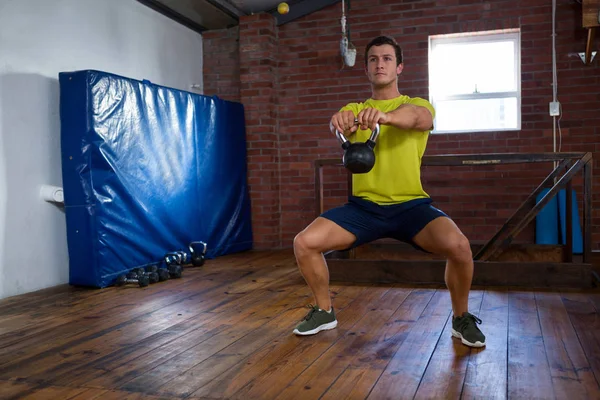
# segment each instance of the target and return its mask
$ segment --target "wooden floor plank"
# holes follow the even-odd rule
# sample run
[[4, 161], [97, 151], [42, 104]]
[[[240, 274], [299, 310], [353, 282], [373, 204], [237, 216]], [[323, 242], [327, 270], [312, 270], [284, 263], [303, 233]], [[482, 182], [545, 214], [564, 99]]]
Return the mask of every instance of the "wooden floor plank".
[[486, 323], [481, 328], [486, 336], [486, 344], [485, 348], [472, 349], [468, 364], [461, 399], [503, 399], [507, 398], [507, 377], [508, 313], [509, 309], [508, 298], [508, 290], [499, 288], [495, 289], [487, 289], [482, 301], [480, 317]]
[[512, 291], [509, 295], [509, 322], [508, 345], [508, 397], [520, 399], [548, 399], [555, 398], [550, 370], [546, 353], [538, 315], [534, 293], [521, 291]]
[[74, 397], [72, 397], [68, 400], [139, 400], [180, 400], [176, 398], [161, 397], [151, 396], [141, 393], [136, 393], [123, 391], [113, 390], [91, 389], [87, 389], [86, 391]]
[[343, 399], [365, 399], [375, 383], [381, 375], [382, 371], [380, 369], [358, 368], [353, 368], [347, 367], [324, 395], [322, 399], [332, 400]]
[[23, 400], [53, 400], [60, 399], [69, 400], [80, 396], [89, 391], [89, 389], [85, 388], [60, 387], [56, 386], [39, 386], [33, 391], [29, 394], [20, 398]]
[[[273, 342], [278, 343], [278, 339], [284, 335], [291, 335], [292, 327], [306, 314], [305, 301], [300, 299], [298, 303], [278, 314], [274, 311], [270, 320], [266, 323], [261, 325], [245, 336], [186, 371], [180, 374], [159, 388], [155, 394], [170, 396], [186, 397], [190, 395], [236, 365], [244, 361], [251, 355]], [[307, 286], [303, 286], [298, 289], [302, 294], [310, 292]], [[264, 307], [272, 307], [267, 302]], [[339, 291], [343, 293], [343, 288]]]
[[178, 376], [184, 373], [206, 359], [244, 337], [254, 330], [268, 322], [275, 316], [292, 308], [299, 308], [305, 302], [307, 289], [303, 288], [291, 292], [286, 296], [280, 296], [265, 301], [273, 300], [271, 304], [266, 303], [259, 303], [250, 318], [234, 321], [230, 324], [225, 325], [227, 328], [211, 337], [201, 344], [183, 350], [173, 357], [158, 364], [153, 363], [154, 368], [139, 375], [134, 379], [120, 386], [121, 390], [136, 391], [142, 391], [149, 394], [157, 393], [159, 388]]
[[[194, 397], [212, 398], [219, 399], [229, 399], [237, 392], [249, 383], [256, 379], [275, 364], [298, 348], [299, 340], [288, 340], [291, 335], [292, 327], [290, 326], [287, 331], [284, 331], [280, 337], [274, 340], [254, 353], [248, 358], [235, 365], [222, 375], [217, 377], [207, 384], [201, 387], [191, 395]], [[368, 284], [364, 285], [355, 285], [343, 287], [336, 289], [332, 287], [336, 293], [333, 299], [333, 303], [336, 309], [338, 315], [346, 313], [345, 309], [365, 293], [372, 286]], [[302, 318], [305, 315], [307, 310], [303, 310]]]
[[[126, 294], [133, 295], [131, 291], [117, 292], [112, 289], [106, 289], [96, 296], [82, 297], [71, 302], [65, 302], [55, 306], [51, 306], [44, 311], [38, 313], [29, 309], [23, 311], [20, 320], [14, 319], [6, 326], [0, 337], [0, 354], [12, 353], [20, 347], [29, 347], [34, 340], [27, 340], [33, 337], [38, 338], [45, 334], [49, 336], [61, 329], [67, 329], [71, 332], [77, 331], [77, 326], [72, 326], [73, 318], [82, 315], [90, 310], [101, 311], [100, 305], [104, 305], [107, 310], [112, 310], [120, 304], [131, 302], [133, 297], [127, 299]], [[88, 318], [87, 323], [93, 322], [92, 318]], [[97, 293], [101, 291], [89, 289]], [[168, 287], [172, 289], [170, 282]], [[166, 284], [160, 287], [165, 288]]]
[[[114, 325], [128, 322], [140, 315], [192, 296], [198, 296], [211, 290], [217, 290], [226, 285], [230, 281], [236, 281], [244, 278], [250, 280], [254, 277], [269, 276], [273, 262], [280, 261], [286, 257], [280, 255], [276, 257], [265, 257], [263, 261], [267, 264], [256, 267], [245, 266], [243, 270], [234, 268], [219, 273], [210, 269], [194, 271], [190, 274], [186, 274], [186, 279], [177, 279], [152, 285], [143, 289], [133, 287], [129, 288], [108, 288], [104, 291], [106, 298], [96, 296], [92, 302], [76, 306], [67, 314], [53, 320], [49, 323], [43, 321], [0, 336], [0, 366], [9, 361], [14, 363], [19, 360], [14, 356], [21, 354], [21, 349], [26, 348], [29, 352], [34, 346], [40, 351], [49, 349], [49, 344], [56, 346], [66, 339], [71, 339], [77, 335], [96, 332], [94, 329], [98, 327], [105, 329], [111, 321]], [[141, 308], [139, 302], [140, 296], [145, 300]], [[218, 279], [209, 276], [216, 274], [220, 275]]]
[[385, 293], [380, 302], [368, 310], [363, 317], [332, 346], [328, 349], [307, 368], [292, 381], [277, 397], [284, 398], [296, 398], [319, 399], [337, 379], [348, 366], [354, 363], [359, 364], [372, 362], [374, 358], [381, 358], [387, 361], [393, 354], [383, 351], [365, 354], [362, 350], [371, 344], [379, 342], [381, 332], [388, 321], [413, 290], [405, 288], [392, 288]]
[[294, 349], [276, 362], [255, 379], [250, 382], [230, 398], [235, 399], [251, 399], [255, 398], [263, 400], [277, 398], [290, 382], [300, 374], [350, 330], [365, 314], [369, 310], [377, 306], [390, 288], [380, 285], [376, 285], [359, 298], [354, 301], [346, 308], [340, 311], [336, 316], [338, 320], [338, 327], [333, 330], [321, 332], [317, 335], [302, 337], [289, 335], [281, 342], [286, 345], [289, 341], [295, 344]]
[[[186, 269], [183, 275], [184, 279], [171, 279], [165, 282], [156, 283], [144, 288], [140, 288], [135, 285], [119, 287], [109, 287], [102, 289], [89, 288], [75, 299], [70, 294], [67, 299], [42, 306], [35, 305], [24, 307], [17, 315], [32, 315], [30, 323], [34, 324], [38, 322], [40, 318], [48, 314], [53, 316], [62, 315], [58, 310], [66, 306], [68, 314], [72, 315], [92, 309], [97, 313], [113, 307], [117, 304], [126, 304], [137, 301], [140, 297], [148, 298], [148, 294], [153, 295], [157, 293], [165, 294], [185, 291], [189, 285], [197, 285], [198, 281], [213, 282], [224, 284], [252, 275], [268, 277], [273, 270], [279, 270], [282, 262], [286, 262], [287, 267], [291, 265], [291, 260], [284, 254], [276, 254], [268, 256], [262, 256], [260, 262], [245, 265], [241, 259], [236, 263], [226, 262], [222, 265], [216, 265], [211, 268]], [[98, 293], [84, 299], [85, 293]], [[49, 314], [44, 307], [49, 308]]]
[[368, 397], [370, 399], [392, 399], [400, 397], [404, 398], [413, 398], [429, 361], [440, 338], [446, 321], [451, 313], [451, 305], [449, 291], [440, 289], [435, 294], [423, 313], [410, 331], [407, 337], [392, 358]]
[[[471, 348], [464, 345], [458, 340], [452, 337], [451, 331], [452, 327], [452, 318], [453, 314], [451, 313], [446, 322], [445, 328], [421, 381], [414, 399], [430, 399], [453, 398], [460, 398], [462, 391], [465, 379], [469, 358], [471, 354]], [[469, 295], [469, 304], [471, 312], [476, 315], [481, 315], [481, 308], [484, 290], [472, 290]], [[487, 317], [481, 330], [485, 331], [489, 321], [488, 322]]]
[[314, 300], [297, 267], [292, 250], [277, 251], [254, 251], [208, 260], [204, 267], [186, 269], [183, 278], [141, 288], [82, 289], [64, 286], [0, 301], [0, 399], [9, 399], [244, 399], [343, 399], [532, 398], [600, 398], [600, 289], [570, 290], [472, 287], [470, 306], [483, 321], [481, 327], [487, 338], [486, 349], [470, 349], [451, 337], [451, 303], [446, 286], [340, 283], [330, 286], [339, 324], [336, 329], [307, 337], [298, 337], [291, 332], [308, 310], [304, 307]]
[[364, 345], [357, 350], [343, 372], [328, 389], [321, 399], [331, 399], [352, 398], [363, 399], [367, 397], [391, 359], [396, 353], [423, 312], [435, 294], [435, 289], [414, 288], [410, 294], [399, 306], [393, 315], [385, 322], [384, 326], [378, 329], [369, 330], [365, 336]]
[[284, 311], [243, 337], [189, 369], [180, 373], [155, 391], [156, 394], [166, 396], [187, 397], [220, 375], [268, 344], [273, 342], [278, 343], [277, 339], [285, 333], [290, 334], [290, 326], [305, 314], [303, 307], [295, 307]]
[[[126, 296], [134, 297], [139, 289], [134, 287], [110, 288], [100, 289], [76, 287], [61, 284], [57, 289], [42, 290], [28, 295], [15, 296], [15, 300], [8, 299], [0, 301], [0, 348], [4, 347], [9, 343], [5, 334], [17, 330], [28, 328], [28, 332], [32, 331], [37, 327], [47, 327], [61, 325], [54, 323], [56, 319], [94, 308], [101, 304], [106, 304], [107, 300], [114, 302], [127, 302]], [[252, 255], [232, 255], [224, 257], [216, 264], [211, 260], [207, 260], [204, 269], [190, 269], [183, 272], [187, 277], [187, 271], [192, 271], [198, 277], [202, 276], [208, 280], [213, 279], [215, 272], [222, 272], [224, 268], [230, 268], [243, 264], [260, 263], [261, 260], [272, 259], [273, 255], [265, 252]], [[153, 287], [157, 287], [173, 289], [184, 284], [185, 280], [170, 280]], [[23, 332], [18, 332], [19, 337], [23, 337]], [[285, 258], [286, 254], [279, 254], [278, 256]], [[43, 296], [49, 292], [49, 296]]]
[[598, 383], [600, 380], [600, 316], [592, 300], [589, 295], [582, 293], [572, 293], [562, 292], [561, 298], [580, 343], [587, 359], [592, 368], [592, 371]]
[[23, 309], [30, 308], [50, 307], [64, 299], [68, 299], [80, 297], [92, 296], [97, 294], [101, 291], [89, 290], [86, 288], [73, 286], [66, 284], [62, 284], [56, 286], [10, 297], [0, 300], [0, 319], [6, 316], [17, 315], [22, 315]]
[[[149, 337], [142, 341], [130, 345], [126, 353], [113, 352], [91, 363], [85, 374], [79, 375], [68, 374], [61, 382], [65, 384], [83, 384], [92, 387], [118, 388], [161, 363], [166, 361], [222, 332], [226, 332], [235, 324], [247, 318], [256, 317], [267, 301], [284, 302], [290, 297], [284, 297], [286, 294], [292, 298], [305, 299], [308, 293], [291, 286], [285, 294], [277, 290], [256, 290], [249, 293], [232, 301], [229, 308], [218, 313], [208, 312], [203, 313], [204, 318], [192, 318], [183, 325], [174, 326]], [[218, 296], [210, 299], [211, 302], [222, 303]]]
[[24, 382], [18, 382], [12, 381], [0, 380], [0, 394], [2, 399], [16, 399], [21, 398], [26, 395], [34, 391], [37, 385], [31, 384]]
[[553, 386], [556, 398], [579, 398], [584, 399], [597, 398], [600, 389], [594, 376], [590, 365], [579, 342], [575, 331], [570, 321], [559, 294], [536, 292], [535, 296], [544, 340], [545, 348], [551, 372]]
[[[158, 331], [167, 325], [175, 323], [163, 317], [168, 316], [177, 322], [184, 320], [184, 315], [194, 314], [185, 310], [188, 305], [199, 313], [208, 311], [224, 300], [220, 296], [235, 299], [236, 295], [230, 296], [224, 293], [239, 286], [247, 289], [250, 285], [257, 289], [273, 281], [278, 274], [282, 277], [292, 272], [291, 268], [266, 269], [250, 274], [238, 270], [234, 275], [239, 277], [232, 283], [215, 283], [211, 280], [195, 280], [190, 277], [186, 283], [184, 279], [173, 281], [189, 287], [177, 290], [170, 296], [165, 294], [163, 290], [158, 290], [154, 293], [150, 292], [146, 302], [132, 301], [120, 308], [116, 307], [109, 317], [88, 319], [96, 315], [95, 311], [80, 316], [70, 324], [65, 324], [64, 330], [57, 330], [49, 337], [42, 335], [27, 341], [28, 346], [15, 348], [10, 347], [2, 350], [13, 350], [2, 358], [4, 362], [0, 368], [0, 376], [6, 379], [26, 378], [49, 371], [52, 378], [60, 374], [59, 367], [78, 365], [77, 358], [89, 361], [94, 357], [99, 358], [103, 354], [94, 354], [95, 348], [100, 343], [106, 345], [112, 342], [105, 336], [112, 334], [118, 346], [126, 346], [131, 343], [136, 343], [152, 333], [147, 324], [149, 320], [156, 321]], [[262, 282], [265, 276], [269, 278], [266, 282]], [[43, 375], [37, 379], [46, 379]], [[135, 330], [136, 325], [142, 329]]]
[[[20, 315], [48, 307], [53, 308], [76, 301], [107, 293], [108, 288], [100, 289], [63, 284], [33, 292], [14, 296], [0, 300], [0, 317], [8, 315]], [[223, 271], [244, 265], [246, 269], [251, 269], [253, 265], [265, 265], [265, 260], [277, 258], [281, 260], [291, 259], [292, 251], [269, 252], [265, 251], [247, 251], [227, 255], [207, 260], [202, 268], [191, 267], [185, 271], [202, 272], [207, 279], [216, 276], [220, 276]], [[179, 280], [171, 280], [169, 284], [177, 283]]]
[[[104, 351], [112, 352], [117, 350], [122, 346], [126, 346], [141, 340], [183, 320], [196, 316], [206, 311], [219, 302], [217, 297], [204, 297], [204, 301], [198, 301], [199, 295], [194, 295], [151, 313], [106, 328], [98, 333], [94, 333], [76, 338], [59, 347], [54, 346], [40, 354], [36, 354], [4, 365], [0, 369], [0, 378], [21, 378], [30, 377], [35, 380], [43, 381], [64, 373], [71, 369], [82, 360], [90, 360], [94, 358], [99, 358], [103, 355], [95, 351], [98, 345], [102, 344]], [[8, 374], [4, 373], [8, 368], [12, 372]], [[121, 321], [121, 315], [116, 320]], [[122, 332], [126, 327], [126, 333]], [[68, 351], [63, 350], [68, 347]]]
[[[268, 300], [270, 291], [257, 290], [250, 295], [239, 298], [229, 303], [229, 308], [218, 313], [210, 312], [202, 313], [154, 334], [142, 340], [130, 344], [124, 349], [107, 354], [100, 358], [87, 363], [85, 368], [80, 371], [74, 371], [59, 380], [60, 384], [76, 385], [80, 384], [95, 387], [104, 387], [115, 388], [126, 382], [125, 377], [131, 379], [130, 375], [142, 372], [136, 369], [135, 365], [155, 362], [150, 360], [163, 359], [176, 350], [177, 346], [186, 346], [182, 343], [189, 343], [189, 347], [225, 329], [232, 324], [247, 317], [257, 310], [261, 305], [257, 301], [264, 295], [263, 300]], [[251, 302], [251, 298], [258, 300]]]
[[590, 301], [591, 302], [592, 302], [597, 312], [600, 312], [600, 292], [596, 290], [597, 291], [588, 291], [584, 292], [588, 297]]

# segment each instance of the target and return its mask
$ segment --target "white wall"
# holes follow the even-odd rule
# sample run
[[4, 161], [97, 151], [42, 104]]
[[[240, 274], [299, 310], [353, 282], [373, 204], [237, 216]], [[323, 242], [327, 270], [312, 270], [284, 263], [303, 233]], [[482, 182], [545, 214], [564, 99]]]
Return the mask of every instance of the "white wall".
[[63, 210], [40, 199], [39, 189], [42, 184], [61, 186], [59, 95], [58, 72], [95, 69], [189, 91], [192, 84], [202, 86], [202, 39], [200, 35], [133, 0], [0, 0], [0, 299], [68, 282], [68, 259], [65, 216]]

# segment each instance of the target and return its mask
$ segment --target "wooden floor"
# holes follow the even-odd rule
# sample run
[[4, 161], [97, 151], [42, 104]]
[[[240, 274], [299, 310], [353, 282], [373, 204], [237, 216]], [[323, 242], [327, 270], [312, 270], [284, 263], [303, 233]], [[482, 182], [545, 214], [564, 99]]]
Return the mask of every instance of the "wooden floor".
[[182, 279], [155, 284], [146, 288], [126, 287], [91, 290], [63, 286], [0, 301], [0, 399], [151, 399], [155, 398], [232, 399], [441, 399], [445, 398], [578, 399], [600, 398], [600, 292], [513, 291], [506, 288], [473, 288], [470, 303], [471, 311], [483, 319], [482, 329], [487, 336], [486, 349], [470, 349], [451, 337], [449, 292], [443, 287], [405, 287], [401, 285], [333, 285], [332, 290], [339, 323], [338, 328], [309, 337], [296, 337], [291, 330], [306, 313], [311, 298], [289, 251], [273, 252], [248, 252], [208, 261], [203, 268], [187, 268]]

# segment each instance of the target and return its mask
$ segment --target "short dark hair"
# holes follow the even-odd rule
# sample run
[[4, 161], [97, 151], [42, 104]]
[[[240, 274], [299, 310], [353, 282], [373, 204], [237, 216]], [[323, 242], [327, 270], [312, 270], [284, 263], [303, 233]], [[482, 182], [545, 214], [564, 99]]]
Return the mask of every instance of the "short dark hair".
[[367, 46], [365, 52], [365, 66], [368, 62], [368, 53], [371, 47], [376, 46], [387, 44], [393, 46], [395, 50], [396, 59], [397, 61], [397, 65], [401, 64], [403, 60], [403, 55], [402, 50], [398, 43], [392, 37], [386, 36], [379, 36], [372, 40]]

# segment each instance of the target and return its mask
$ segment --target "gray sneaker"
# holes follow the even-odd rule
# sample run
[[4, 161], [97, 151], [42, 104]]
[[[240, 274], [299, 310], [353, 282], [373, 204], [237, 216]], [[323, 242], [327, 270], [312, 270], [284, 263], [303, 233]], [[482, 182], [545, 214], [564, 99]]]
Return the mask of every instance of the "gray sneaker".
[[332, 306], [331, 312], [319, 309], [318, 306], [309, 305], [310, 310], [301, 323], [294, 329], [293, 333], [299, 335], [312, 335], [324, 330], [329, 330], [335, 328], [337, 324], [335, 313]]
[[452, 322], [452, 336], [459, 338], [462, 342], [464, 344], [471, 347], [485, 347], [485, 336], [476, 325], [482, 323], [481, 319], [465, 311], [461, 317], [453, 317]]

